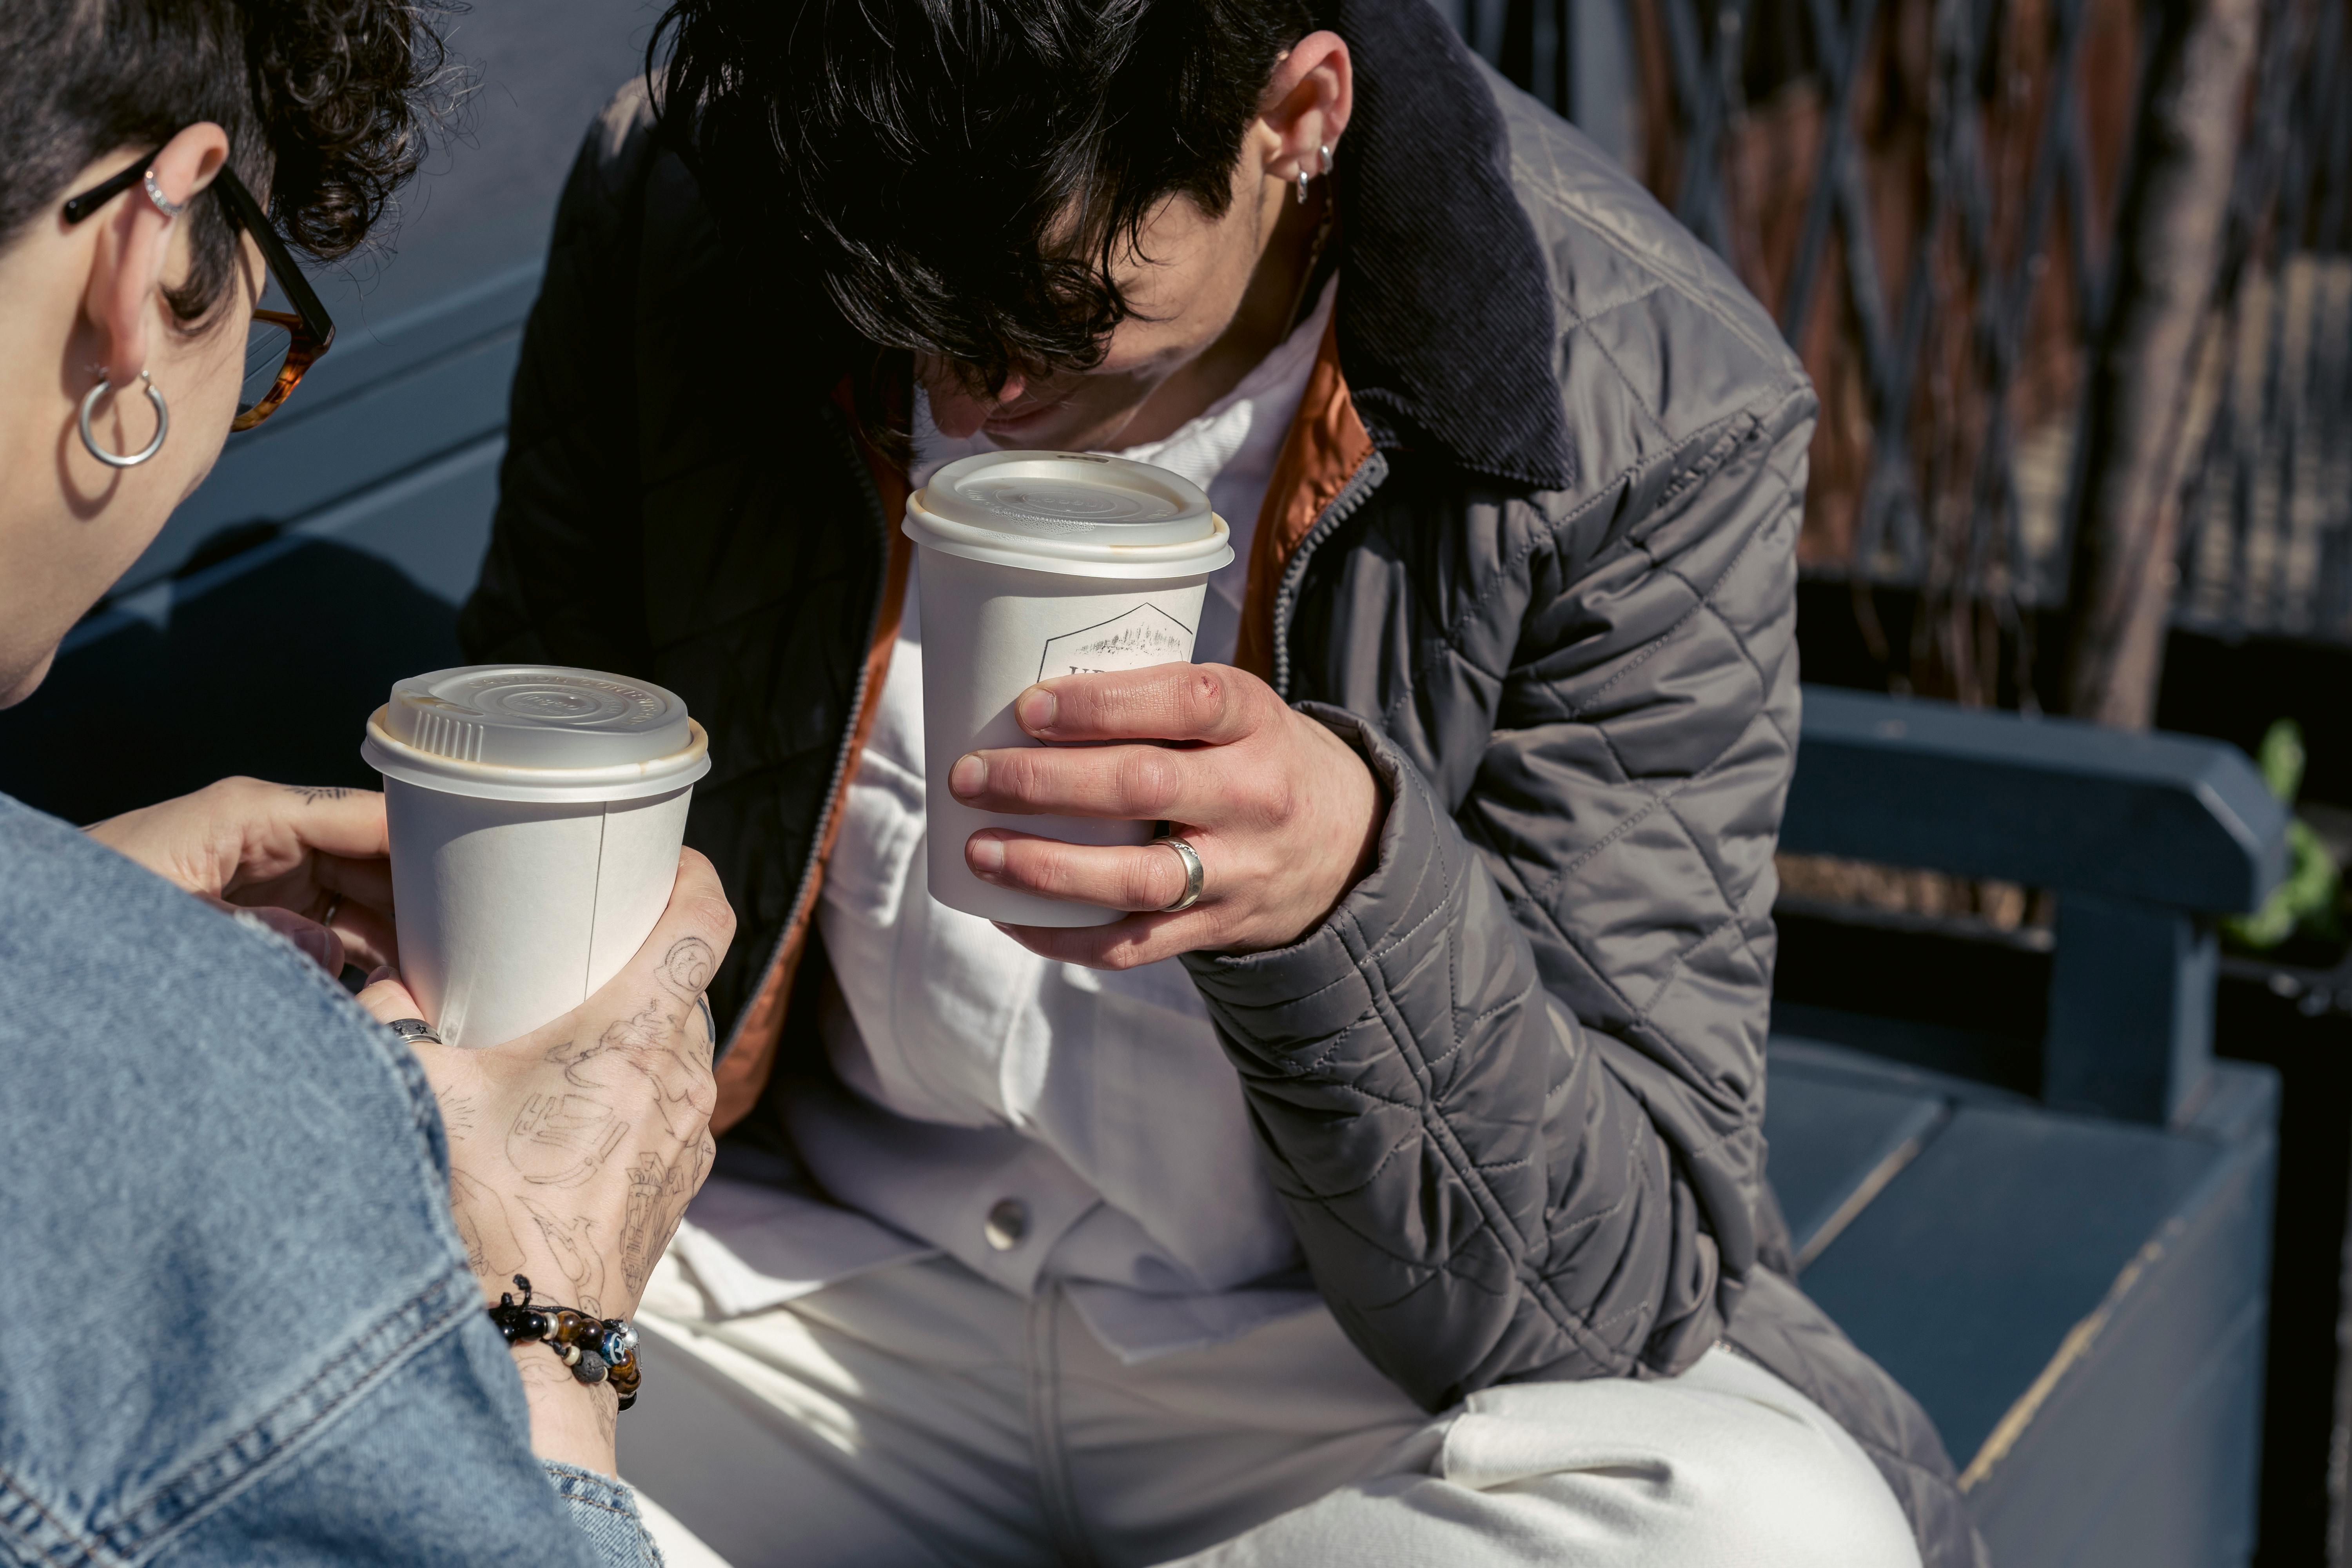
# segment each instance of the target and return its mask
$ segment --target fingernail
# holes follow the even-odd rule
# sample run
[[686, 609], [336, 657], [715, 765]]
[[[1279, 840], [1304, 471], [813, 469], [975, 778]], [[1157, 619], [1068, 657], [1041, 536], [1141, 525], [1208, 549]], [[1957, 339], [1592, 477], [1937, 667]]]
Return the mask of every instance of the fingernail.
[[314, 963], [331, 973], [339, 972], [341, 966], [334, 950], [338, 943], [331, 934], [322, 930], [301, 930], [293, 933], [293, 940], [299, 950]]
[[1016, 719], [1025, 731], [1034, 733], [1051, 728], [1056, 719], [1058, 701], [1055, 693], [1041, 686], [1034, 686], [1024, 692], [1016, 701]]
[[981, 794], [986, 785], [987, 763], [978, 753], [966, 753], [952, 766], [949, 782], [951, 793], [961, 798], [968, 798]]
[[365, 984], [371, 985], [395, 977], [396, 973], [393, 966], [387, 964], [375, 967], [368, 975]]
[[976, 835], [968, 841], [967, 850], [968, 861], [977, 875], [992, 876], [1001, 872], [1005, 863], [1005, 849], [1001, 840]]

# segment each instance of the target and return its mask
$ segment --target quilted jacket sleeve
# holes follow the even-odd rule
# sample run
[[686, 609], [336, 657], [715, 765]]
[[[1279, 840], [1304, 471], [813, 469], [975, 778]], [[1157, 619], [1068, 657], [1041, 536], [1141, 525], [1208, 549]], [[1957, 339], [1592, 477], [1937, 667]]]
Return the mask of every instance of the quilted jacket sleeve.
[[642, 542], [636, 506], [635, 378], [631, 353], [635, 289], [626, 272], [635, 259], [637, 204], [629, 190], [642, 177], [651, 142], [642, 82], [616, 96], [591, 128], [559, 205], [541, 290], [529, 319], [510, 400], [508, 441], [491, 541], [475, 591], [461, 613], [459, 633], [467, 658], [478, 661], [522, 660], [626, 669], [643, 666]]
[[1488, 746], [1465, 799], [1452, 809], [1379, 729], [1353, 713], [1307, 707], [1361, 748], [1392, 799], [1377, 866], [1323, 926], [1288, 950], [1187, 960], [1240, 1072], [1272, 1168], [1320, 1288], [1360, 1349], [1429, 1408], [1499, 1381], [1680, 1371], [1714, 1342], [1758, 1255], [1764, 1037], [1771, 966], [1772, 845], [1794, 756], [1793, 552], [1813, 403], [1795, 378], [1565, 516], [1540, 516], [1530, 604]]

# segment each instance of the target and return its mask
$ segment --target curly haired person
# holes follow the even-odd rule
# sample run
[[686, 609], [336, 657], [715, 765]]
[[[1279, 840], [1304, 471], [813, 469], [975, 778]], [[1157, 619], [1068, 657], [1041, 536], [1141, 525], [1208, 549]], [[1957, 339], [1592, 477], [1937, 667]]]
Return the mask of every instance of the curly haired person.
[[[636, 960], [571, 1016], [510, 1044], [464, 1054], [383, 1028], [419, 1011], [396, 977], [382, 797], [237, 779], [79, 831], [0, 795], [0, 1563], [221, 1565], [336, 1562], [645, 1566], [659, 1563], [631, 1490], [614, 1476], [614, 1381], [584, 1382], [527, 1332], [512, 1346], [485, 1308], [521, 1272], [562, 1281], [569, 1246], [611, 1252], [591, 1320], [633, 1312], [637, 1281], [620, 1256], [635, 1161], [699, 1151], [713, 1092], [700, 985], [733, 927], [709, 865], [689, 853], [667, 914]], [[443, 55], [425, 15], [396, 0], [13, 0], [0, 10], [0, 706], [35, 690], [66, 634], [153, 539], [232, 436], [269, 417], [333, 338], [288, 247], [331, 258], [360, 246], [419, 161]], [[516, 1119], [551, 1092], [595, 1096], [622, 1135], [560, 1187], [532, 1184], [501, 1148]], [[687, 1086], [620, 1072], [582, 1090], [558, 1058], [575, 1040], [658, 1030]], [[335, 980], [348, 960], [377, 970], [356, 1003]], [[89, 736], [135, 767], [138, 736]], [[270, 277], [298, 309], [256, 313]]]

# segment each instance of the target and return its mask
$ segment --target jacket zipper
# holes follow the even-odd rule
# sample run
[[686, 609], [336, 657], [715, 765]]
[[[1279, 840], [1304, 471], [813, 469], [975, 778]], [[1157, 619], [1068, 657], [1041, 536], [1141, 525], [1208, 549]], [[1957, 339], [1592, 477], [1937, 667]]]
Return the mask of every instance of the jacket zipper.
[[[852, 747], [864, 707], [872, 660], [868, 656], [859, 659], [846, 718], [819, 815], [814, 826], [809, 854], [783, 925], [753, 974], [755, 990], [773, 970], [793, 932], [800, 927], [803, 910], [821, 868], [825, 837], [850, 765]], [[841, 450], [858, 479], [875, 539], [881, 548], [882, 568], [862, 644], [869, 656], [888, 589], [889, 534], [878, 491], [837, 410], [828, 405], [825, 412]], [[750, 1010], [748, 1004], [739, 1011], [725, 1045], [713, 1062], [723, 1060], [732, 1050]]]
[[1297, 590], [1311, 554], [1319, 544], [1360, 506], [1385, 477], [1388, 468], [1384, 458], [1376, 448], [1357, 467], [1330, 502], [1320, 512], [1286, 563], [1273, 607], [1273, 687], [1285, 702], [1291, 700], [1288, 643], [1289, 622], [1295, 608]]

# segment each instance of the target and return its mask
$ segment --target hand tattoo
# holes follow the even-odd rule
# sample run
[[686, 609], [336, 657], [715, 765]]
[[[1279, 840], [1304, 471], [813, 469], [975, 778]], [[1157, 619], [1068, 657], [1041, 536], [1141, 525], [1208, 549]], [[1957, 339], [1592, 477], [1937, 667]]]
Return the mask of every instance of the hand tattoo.
[[525, 1268], [526, 1255], [509, 1221], [503, 1205], [496, 1192], [461, 1170], [453, 1168], [450, 1174], [452, 1212], [473, 1271], [482, 1279], [503, 1279]]
[[518, 1082], [519, 1102], [462, 1079], [443, 1091], [438, 1100], [457, 1162], [480, 1152], [478, 1146], [499, 1138], [508, 1167], [528, 1185], [522, 1193], [506, 1192], [466, 1172], [452, 1173], [451, 1199], [471, 1265], [485, 1279], [546, 1271], [551, 1255], [572, 1304], [600, 1317], [610, 1304], [624, 1309], [640, 1294], [714, 1161], [715, 1144], [707, 1127], [716, 1099], [709, 1067], [716, 1028], [705, 994], [718, 956], [709, 942], [690, 937], [673, 943], [638, 996], [642, 1010], [609, 1022], [599, 1036], [569, 1037], [544, 1048], [529, 1088]]
[[286, 785], [281, 787], [303, 798], [306, 804], [315, 805], [322, 801], [341, 801], [355, 792], [341, 786], [315, 786]]
[[631, 1294], [640, 1293], [702, 1181], [715, 1154], [715, 1142], [707, 1132], [666, 1165], [656, 1154], [644, 1153], [629, 1173], [631, 1187], [621, 1240], [621, 1260], [625, 1285]]
[[552, 1093], [528, 1097], [506, 1137], [506, 1152], [516, 1170], [533, 1184], [563, 1187], [576, 1186], [593, 1176], [626, 1135], [630, 1126], [597, 1100], [583, 1095]]
[[604, 1259], [595, 1242], [593, 1221], [585, 1216], [562, 1217], [525, 1197], [521, 1202], [554, 1255], [575, 1296], [574, 1304], [593, 1316], [604, 1317], [601, 1302], [604, 1279]]
[[454, 1089], [444, 1089], [436, 1093], [436, 1100], [446, 1132], [452, 1135], [472, 1131], [476, 1123], [476, 1097], [457, 1093]]
[[[577, 1089], [600, 1092], [617, 1087], [611, 1072], [625, 1068], [645, 1077], [656, 1091], [656, 1103], [666, 1129], [681, 1143], [708, 1121], [715, 1107], [716, 1095], [707, 1066], [710, 1045], [692, 1046], [686, 1030], [687, 1010], [670, 1011], [656, 998], [634, 1016], [614, 1022], [596, 1043], [567, 1041], [550, 1048], [545, 1059], [564, 1068], [567, 1080]], [[687, 938], [674, 944], [657, 973], [663, 983], [688, 1010], [698, 1003], [714, 964], [712, 949], [699, 938]], [[688, 1054], [699, 1049], [699, 1060]]]
[[709, 943], [698, 937], [688, 937], [676, 942], [666, 956], [661, 971], [662, 979], [681, 999], [699, 1000], [707, 988], [716, 965], [716, 955]]

